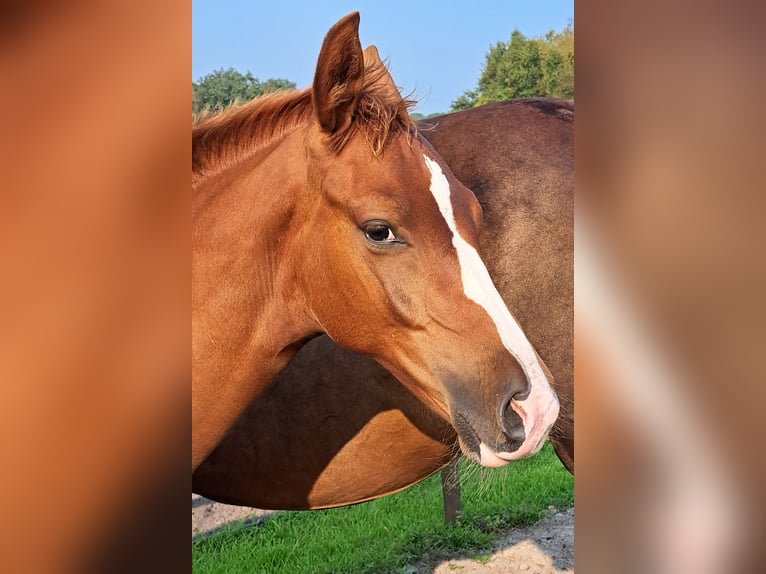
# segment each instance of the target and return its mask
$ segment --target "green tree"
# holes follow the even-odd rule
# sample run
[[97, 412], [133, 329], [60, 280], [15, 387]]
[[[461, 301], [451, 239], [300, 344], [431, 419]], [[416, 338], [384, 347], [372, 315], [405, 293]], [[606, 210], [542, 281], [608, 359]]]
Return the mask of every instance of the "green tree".
[[544, 60], [542, 69], [543, 73], [542, 83], [545, 93], [562, 93], [562, 81], [563, 57], [559, 51], [551, 51]]
[[452, 102], [451, 111], [457, 111], [470, 108], [477, 105], [477, 101], [478, 95], [476, 91], [466, 91], [454, 101]]
[[237, 102], [245, 102], [265, 93], [288, 89], [295, 89], [294, 83], [284, 79], [271, 79], [261, 82], [248, 71], [244, 74], [231, 68], [216, 70], [205, 76], [196, 83], [192, 82], [192, 112], [196, 115], [206, 108], [213, 109], [220, 109]]
[[542, 96], [570, 98], [574, 97], [574, 32], [571, 22], [562, 32], [551, 31], [543, 38], [529, 39], [516, 29], [512, 34], [509, 42], [500, 42], [490, 47], [476, 89], [465, 92], [452, 103], [451, 112], [494, 101], [499, 101], [514, 98]]
[[409, 114], [410, 118], [414, 121], [418, 121], [424, 119], [440, 116], [444, 114], [443, 112], [435, 112], [427, 115], [419, 112], [414, 112]]
[[557, 97], [574, 98], [574, 31], [571, 23], [561, 32], [550, 31], [546, 36], [544, 44], [545, 54], [544, 72], [547, 84], [550, 86], [549, 93]]

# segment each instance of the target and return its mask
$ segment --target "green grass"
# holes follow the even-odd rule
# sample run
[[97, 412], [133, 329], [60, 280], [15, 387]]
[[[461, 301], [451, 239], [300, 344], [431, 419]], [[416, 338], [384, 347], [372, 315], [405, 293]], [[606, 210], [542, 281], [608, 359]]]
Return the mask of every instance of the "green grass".
[[193, 571], [198, 574], [255, 572], [294, 573], [400, 573], [407, 564], [423, 559], [443, 558], [459, 552], [485, 552], [500, 534], [515, 526], [531, 524], [544, 516], [549, 505], [565, 509], [573, 504], [573, 479], [560, 463], [548, 443], [539, 455], [498, 470], [483, 469], [463, 460], [460, 466], [463, 514], [457, 525], [447, 526], [443, 521], [440, 478], [438, 474], [401, 493], [355, 506], [329, 510], [278, 513], [260, 525], [250, 526], [235, 525], [208, 537], [199, 539], [192, 544]]

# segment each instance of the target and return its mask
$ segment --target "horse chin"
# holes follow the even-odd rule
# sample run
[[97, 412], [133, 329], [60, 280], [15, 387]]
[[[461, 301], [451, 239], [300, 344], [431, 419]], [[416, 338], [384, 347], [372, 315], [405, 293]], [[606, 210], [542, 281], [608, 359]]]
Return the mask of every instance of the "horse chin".
[[[470, 460], [482, 466], [489, 468], [498, 468], [506, 465], [511, 461], [501, 457], [491, 448], [484, 443], [479, 441], [475, 434], [464, 438], [463, 434], [458, 434], [458, 442], [463, 455]], [[479, 445], [475, 447], [469, 445], [475, 445]]]
[[493, 468], [501, 467], [509, 463], [510, 461], [501, 457], [491, 448], [481, 441], [477, 433], [465, 416], [458, 415], [455, 420], [455, 426], [457, 433], [459, 446], [465, 457], [482, 466]]
[[483, 466], [491, 468], [497, 468], [509, 464], [510, 460], [502, 458], [489, 447], [482, 442], [480, 445], [480, 458], [479, 463]]
[[[522, 439], [513, 451], [506, 451], [501, 448], [490, 446], [482, 440], [480, 436], [465, 415], [459, 414], [453, 418], [453, 425], [457, 432], [459, 446], [465, 457], [482, 466], [490, 468], [496, 468], [504, 466], [514, 461], [536, 454], [542, 447], [548, 435], [546, 431], [534, 444]], [[515, 443], [511, 442], [505, 446], [510, 446]]]

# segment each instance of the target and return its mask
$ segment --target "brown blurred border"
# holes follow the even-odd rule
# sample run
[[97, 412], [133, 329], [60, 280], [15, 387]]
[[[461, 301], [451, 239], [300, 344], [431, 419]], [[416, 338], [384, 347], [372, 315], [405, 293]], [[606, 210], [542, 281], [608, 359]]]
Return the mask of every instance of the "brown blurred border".
[[[611, 262], [611, 270], [636, 315], [651, 328], [652, 340], [679, 372], [678, 387], [683, 405], [701, 423], [699, 441], [710, 441], [711, 456], [728, 476], [727, 487], [742, 506], [737, 523], [741, 543], [723, 572], [764, 571], [762, 554], [764, 461], [762, 454], [764, 387], [762, 383], [764, 270], [764, 140], [764, 5], [752, 2], [615, 2], [576, 0], [576, 86], [578, 115], [576, 131], [576, 190], [579, 217], [584, 212]], [[576, 321], [577, 448], [580, 459], [577, 481], [576, 567], [582, 572], [651, 571], [660, 545], [646, 538], [643, 506], [668, 469], [654, 460], [661, 446], [645, 442], [643, 430], [615, 416], [615, 408], [599, 391], [602, 352], [578, 314]], [[680, 548], [684, 536], [694, 537], [696, 524], [673, 531]], [[585, 281], [580, 268], [576, 270], [576, 299]], [[638, 398], [644, 390], [638, 384], [631, 390]], [[696, 547], [702, 557], [707, 545]]]
[[188, 525], [189, 356], [189, 83], [191, 59], [191, 7], [187, 2], [74, 2], [13, 2], [4, 4], [0, 28], [0, 258], [0, 454], [3, 468], [0, 489], [0, 570], [7, 572], [137, 572], [187, 570], [189, 566]]

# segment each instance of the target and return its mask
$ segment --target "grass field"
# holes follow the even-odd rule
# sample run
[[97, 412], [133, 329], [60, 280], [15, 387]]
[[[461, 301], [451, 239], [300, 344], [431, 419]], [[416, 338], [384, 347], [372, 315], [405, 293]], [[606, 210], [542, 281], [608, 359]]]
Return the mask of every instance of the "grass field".
[[460, 468], [463, 508], [462, 518], [456, 526], [444, 525], [439, 474], [401, 493], [355, 506], [322, 511], [282, 512], [255, 526], [236, 525], [192, 543], [193, 571], [198, 574], [255, 572], [304, 573], [399, 573], [408, 564], [423, 558], [443, 558], [455, 553], [488, 549], [496, 538], [511, 527], [533, 523], [544, 515], [549, 505], [565, 509], [573, 504], [573, 477], [563, 468], [548, 443], [539, 455], [498, 470], [483, 469], [462, 459]]

